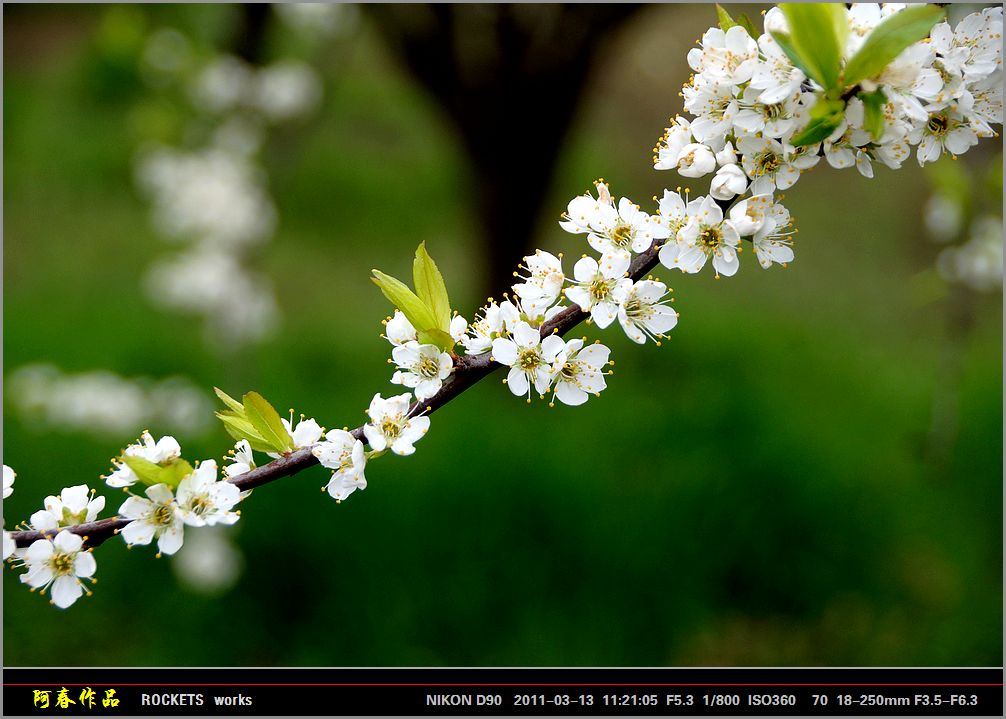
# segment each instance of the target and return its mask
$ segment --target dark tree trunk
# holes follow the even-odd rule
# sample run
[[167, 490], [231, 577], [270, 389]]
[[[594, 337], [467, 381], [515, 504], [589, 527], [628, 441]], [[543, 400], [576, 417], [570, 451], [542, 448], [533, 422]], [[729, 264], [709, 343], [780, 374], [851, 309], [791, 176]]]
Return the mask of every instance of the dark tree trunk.
[[465, 145], [474, 172], [473, 198], [481, 221], [490, 269], [486, 290], [496, 297], [513, 282], [512, 273], [521, 257], [531, 250], [534, 229], [553, 176], [558, 156], [592, 67], [605, 38], [638, 9], [636, 5], [607, 4], [603, 5], [371, 5], [365, 6], [395, 51], [449, 115]]
[[252, 65], [262, 64], [264, 60], [265, 38], [271, 15], [271, 7], [268, 3], [240, 4], [241, 19], [232, 42], [233, 52], [238, 57]]

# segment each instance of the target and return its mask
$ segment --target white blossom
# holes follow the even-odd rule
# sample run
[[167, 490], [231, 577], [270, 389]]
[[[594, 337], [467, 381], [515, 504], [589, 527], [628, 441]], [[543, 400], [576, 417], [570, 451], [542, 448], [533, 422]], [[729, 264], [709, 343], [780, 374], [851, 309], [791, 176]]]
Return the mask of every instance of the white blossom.
[[416, 341], [417, 335], [415, 328], [401, 311], [396, 309], [393, 317], [385, 322], [386, 339], [393, 345], [402, 345], [408, 342]]
[[[149, 432], [144, 431], [141, 436], [141, 443], [128, 445], [123, 452], [123, 456], [138, 457], [147, 461], [160, 465], [174, 461], [180, 457], [181, 449], [175, 437], [165, 436], [155, 441]], [[113, 465], [117, 468], [104, 479], [109, 486], [115, 488], [129, 487], [136, 483], [139, 479], [133, 471], [125, 463], [113, 460]]]
[[450, 355], [434, 345], [410, 342], [393, 348], [392, 357], [399, 369], [394, 374], [390, 382], [414, 389], [416, 397], [419, 401], [424, 401], [435, 395], [441, 389], [443, 382], [453, 372], [453, 361]]
[[633, 282], [624, 276], [628, 265], [598, 265], [597, 261], [590, 257], [583, 257], [574, 266], [575, 283], [565, 290], [566, 297], [577, 304], [585, 311], [589, 311], [593, 320], [602, 330], [612, 323], [617, 315], [617, 303], [616, 298], [619, 288], [627, 289]]
[[680, 175], [691, 178], [702, 177], [716, 169], [716, 157], [712, 150], [707, 145], [700, 143], [690, 143], [682, 148], [675, 166]]
[[725, 31], [717, 27], [711, 28], [704, 33], [700, 42], [700, 48], [694, 48], [688, 52], [687, 59], [690, 66], [695, 72], [720, 83], [736, 85], [750, 80], [758, 61], [758, 46], [743, 27], [736, 25]]
[[324, 432], [324, 428], [319, 425], [314, 418], [306, 418], [302, 415], [295, 427], [292, 423], [292, 419], [280, 418], [290, 437], [296, 450], [310, 447], [319, 441]]
[[909, 134], [909, 143], [918, 144], [917, 157], [920, 166], [939, 159], [945, 150], [952, 155], [961, 155], [978, 142], [977, 133], [959, 112], [948, 109], [943, 109], [931, 115], [926, 123]]
[[3, 530], [2, 535], [2, 560], [5, 560], [16, 553], [17, 548], [10, 532]]
[[468, 322], [464, 317], [456, 313], [455, 316], [450, 320], [448, 333], [456, 343], [461, 342], [468, 330]]
[[744, 193], [748, 186], [747, 176], [741, 168], [734, 164], [728, 164], [720, 167], [710, 184], [710, 195], [714, 198], [720, 200], [729, 200], [738, 195]]
[[[757, 97], [758, 101], [766, 105], [777, 103], [797, 92], [806, 78], [803, 72], [795, 67], [768, 31], [757, 39], [763, 58], [758, 62], [753, 72], [749, 87], [760, 92]], [[766, 31], [769, 23], [769, 14], [766, 14]], [[773, 8], [768, 13], [778, 12], [778, 8]]]
[[105, 497], [94, 497], [94, 493], [85, 484], [62, 489], [60, 496], [47, 496], [44, 501], [44, 509], [32, 514], [29, 521], [34, 530], [47, 532], [63, 527], [72, 526], [94, 521], [105, 505]]
[[598, 342], [584, 348], [584, 339], [574, 339], [564, 343], [560, 342], [552, 345], [546, 353], [546, 358], [552, 365], [552, 371], [555, 377], [554, 397], [565, 404], [573, 406], [580, 405], [586, 402], [590, 394], [598, 395], [606, 386], [603, 369], [608, 362], [610, 349]]
[[241, 499], [241, 493], [237, 486], [227, 480], [219, 480], [216, 461], [208, 459], [199, 464], [191, 473], [180, 481], [176, 492], [177, 514], [186, 525], [200, 527], [218, 524], [233, 525], [240, 517], [238, 512], [230, 511]]
[[768, 210], [761, 225], [754, 233], [752, 241], [756, 257], [763, 268], [768, 269], [773, 263], [785, 265], [793, 261], [794, 257], [792, 246], [792, 239], [793, 232], [788, 230], [790, 223], [790, 215], [788, 211], [783, 205], [775, 203]]
[[687, 223], [677, 232], [677, 241], [668, 243], [661, 248], [658, 255], [660, 262], [666, 267], [689, 273], [698, 273], [710, 258], [717, 275], [731, 276], [737, 272], [739, 265], [736, 249], [739, 243], [739, 234], [730, 221], [724, 221], [722, 210], [711, 197], [699, 197], [687, 204]]
[[747, 136], [738, 139], [738, 149], [743, 154], [742, 165], [748, 177], [752, 179], [751, 190], [752, 194], [762, 194], [777, 189], [787, 189], [799, 179], [800, 169], [793, 161], [793, 157], [779, 141], [771, 138]]
[[491, 349], [492, 341], [501, 335], [505, 330], [504, 314], [500, 306], [491, 301], [487, 306], [482, 309], [481, 314], [474, 322], [469, 325], [467, 334], [460, 339], [461, 344], [465, 347], [466, 354], [471, 355], [483, 354]]
[[251, 447], [247, 440], [239, 440], [235, 445], [233, 452], [231, 463], [224, 466], [224, 472], [229, 477], [234, 477], [248, 472], [256, 468]]
[[429, 418], [425, 415], [409, 417], [411, 395], [406, 393], [385, 399], [378, 393], [373, 398], [367, 411], [371, 421], [364, 426], [364, 434], [372, 450], [379, 451], [389, 448], [393, 453], [404, 456], [410, 455], [415, 451], [414, 444], [427, 433], [430, 423]]
[[760, 91], [749, 86], [743, 93], [740, 103], [741, 108], [733, 118], [733, 126], [742, 133], [748, 135], [760, 134], [772, 138], [780, 138], [796, 129], [801, 97], [798, 91], [771, 103], [767, 103], [762, 100]]
[[331, 430], [327, 433], [325, 441], [315, 446], [312, 451], [321, 465], [334, 471], [326, 488], [331, 497], [341, 502], [357, 489], [366, 489], [367, 483], [364, 473], [366, 458], [363, 443], [346, 430]]
[[[13, 487], [16, 477], [16, 472], [9, 466], [3, 464], [3, 498], [6, 499], [13, 493]], [[11, 537], [11, 534], [3, 529], [3, 543], [2, 548], [3, 554], [2, 559], [5, 560], [16, 552], [16, 545]]]
[[146, 499], [132, 494], [119, 508], [119, 513], [124, 518], [131, 520], [120, 532], [127, 545], [147, 545], [156, 538], [159, 552], [168, 555], [174, 554], [182, 545], [184, 538], [184, 523], [172, 491], [166, 484], [156, 484], [145, 489]]
[[660, 170], [677, 169], [682, 149], [693, 141], [690, 125], [690, 121], [685, 118], [679, 116], [672, 119], [670, 126], [666, 128], [655, 149], [654, 162], [654, 169]]
[[676, 242], [677, 232], [686, 224], [688, 219], [686, 201], [681, 195], [680, 191], [673, 192], [665, 189], [659, 204], [659, 219], [668, 229], [669, 244]]
[[769, 194], [762, 194], [749, 197], [733, 205], [730, 210], [729, 217], [731, 224], [741, 237], [754, 236], [764, 223], [773, 204], [773, 196]]
[[726, 135], [732, 128], [734, 118], [739, 111], [736, 86], [731, 84], [720, 84], [706, 80], [701, 75], [695, 77], [691, 83], [682, 89], [684, 97], [684, 109], [697, 116], [690, 124], [691, 133], [696, 141], [708, 144], [713, 150], [718, 151], [722, 148]]
[[601, 253], [600, 263], [611, 268], [621, 267], [623, 273], [630, 262], [632, 252], [642, 252], [649, 248], [654, 240], [667, 238], [667, 230], [657, 219], [643, 212], [627, 198], [621, 198], [616, 209], [608, 194], [607, 186], [600, 182], [598, 186], [599, 197], [608, 197], [607, 202], [586, 195], [575, 198], [568, 204], [566, 219], [559, 224], [567, 231], [574, 233], [586, 233], [588, 241], [592, 248]]
[[90, 551], [83, 549], [83, 541], [81, 537], [64, 529], [53, 539], [45, 538], [34, 541], [26, 550], [23, 559], [27, 572], [20, 576], [20, 581], [43, 593], [51, 586], [51, 600], [54, 605], [62, 609], [69, 607], [84, 593], [90, 594], [81, 580], [93, 577], [96, 570], [96, 562]]
[[529, 276], [523, 277], [524, 282], [513, 285], [513, 290], [524, 306], [530, 308], [535, 312], [544, 310], [552, 306], [560, 295], [565, 278], [562, 267], [560, 258], [541, 250], [536, 250], [535, 254], [524, 257], [525, 265], [521, 268], [527, 270]]
[[542, 340], [538, 329], [532, 327], [525, 322], [519, 322], [512, 331], [512, 339], [500, 338], [493, 341], [492, 350], [492, 360], [511, 368], [506, 380], [509, 389], [515, 396], [526, 395], [530, 403], [530, 394], [532, 385], [539, 395], [544, 395], [550, 386], [553, 378], [551, 363], [545, 357], [554, 358], [563, 342], [561, 338], [555, 335], [550, 335]]
[[619, 322], [628, 337], [637, 344], [645, 344], [647, 336], [659, 344], [659, 340], [677, 324], [678, 313], [662, 300], [668, 293], [668, 288], [663, 282], [651, 280], [640, 280], [618, 296], [618, 316]]

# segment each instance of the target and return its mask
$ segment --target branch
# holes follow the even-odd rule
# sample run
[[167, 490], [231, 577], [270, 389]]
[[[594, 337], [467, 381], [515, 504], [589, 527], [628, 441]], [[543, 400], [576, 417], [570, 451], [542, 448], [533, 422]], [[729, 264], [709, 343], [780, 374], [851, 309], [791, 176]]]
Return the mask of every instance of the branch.
[[[410, 414], [421, 412], [432, 413], [502, 366], [490, 359], [490, 351], [479, 355], [457, 357], [454, 372], [436, 395], [421, 403], [417, 401], [411, 405]], [[249, 490], [298, 473], [318, 463], [310, 448], [303, 448], [228, 480], [243, 490]], [[19, 531], [10, 533], [18, 547], [25, 547], [42, 538], [55, 536], [59, 531], [67, 530], [84, 538], [87, 546], [96, 547], [125, 527], [131, 520], [116, 516], [102, 520], [48, 531]], [[574, 303], [545, 323], [540, 330], [542, 338], [552, 334], [564, 335], [589, 316]], [[634, 257], [629, 268], [629, 276], [635, 281], [644, 278], [658, 263], [657, 255], [660, 244], [656, 240], [648, 250]], [[364, 440], [363, 425], [350, 431], [356, 439]]]

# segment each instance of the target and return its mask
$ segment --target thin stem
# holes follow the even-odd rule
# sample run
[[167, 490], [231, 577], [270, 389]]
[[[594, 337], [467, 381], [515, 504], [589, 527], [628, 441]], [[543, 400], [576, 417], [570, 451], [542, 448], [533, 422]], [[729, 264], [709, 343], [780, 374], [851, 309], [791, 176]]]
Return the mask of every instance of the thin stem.
[[[432, 413], [502, 366], [490, 359], [490, 352], [477, 355], [458, 356], [454, 371], [436, 395], [421, 403], [417, 401], [410, 406], [410, 413]], [[249, 490], [298, 473], [318, 463], [310, 448], [303, 448], [290, 453], [267, 464], [227, 480], [243, 490]], [[66, 530], [83, 537], [87, 546], [97, 547], [132, 521], [118, 516], [97, 521], [48, 531], [17, 531], [10, 534], [18, 547], [25, 547], [42, 538], [55, 536], [59, 531]], [[542, 325], [540, 332], [542, 338], [552, 334], [564, 335], [589, 316], [574, 303]], [[659, 242], [655, 241], [648, 250], [635, 256], [630, 264], [628, 275], [635, 281], [645, 277], [658, 263]], [[356, 439], [364, 440], [363, 425], [350, 431]]]

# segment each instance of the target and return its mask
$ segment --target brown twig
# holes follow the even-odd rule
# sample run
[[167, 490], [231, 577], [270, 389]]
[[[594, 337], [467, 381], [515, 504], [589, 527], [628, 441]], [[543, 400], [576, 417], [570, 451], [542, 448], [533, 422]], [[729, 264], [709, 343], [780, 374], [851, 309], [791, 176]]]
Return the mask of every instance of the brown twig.
[[[458, 357], [454, 372], [436, 395], [423, 402], [414, 402], [409, 413], [432, 413], [502, 366], [490, 359], [490, 352], [479, 355]], [[300, 472], [318, 463], [310, 448], [303, 448], [290, 453], [267, 464], [227, 480], [245, 491]], [[131, 520], [117, 516], [97, 521], [49, 531], [12, 531], [12, 538], [20, 548], [40, 539], [53, 536], [63, 529], [84, 537], [87, 545], [93, 547], [98, 546], [128, 524]], [[540, 331], [543, 338], [552, 334], [564, 335], [589, 316], [574, 304], [563, 310], [543, 325]], [[628, 273], [633, 280], [639, 280], [656, 266], [659, 242], [654, 242], [650, 248], [632, 259]], [[350, 431], [356, 439], [364, 440], [363, 426]]]

